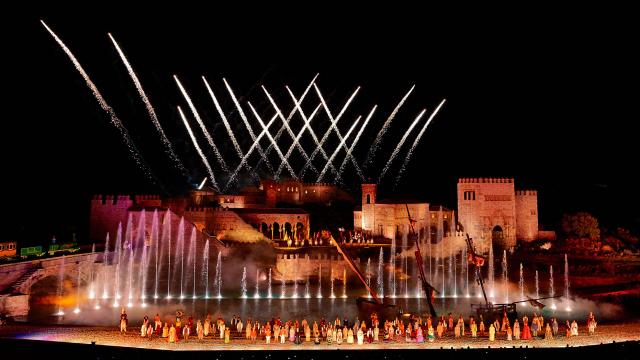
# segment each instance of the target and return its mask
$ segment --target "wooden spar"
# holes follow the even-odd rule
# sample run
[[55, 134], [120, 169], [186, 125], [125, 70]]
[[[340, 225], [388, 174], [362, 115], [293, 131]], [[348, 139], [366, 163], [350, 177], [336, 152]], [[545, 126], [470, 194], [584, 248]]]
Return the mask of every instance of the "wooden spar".
[[339, 243], [332, 237], [331, 240], [336, 247], [338, 251], [343, 257], [352, 270], [358, 277], [364, 285], [372, 297], [378, 304], [382, 304], [382, 302], [379, 298], [377, 293], [369, 286], [361, 273], [349, 255], [344, 251]]
[[423, 289], [425, 292], [426, 299], [429, 306], [430, 312], [433, 317], [437, 316], [435, 309], [433, 305], [433, 292], [437, 292], [437, 290], [427, 282], [424, 271], [423, 262], [420, 250], [418, 239], [413, 224], [413, 219], [412, 219], [409, 211], [408, 204], [405, 204], [410, 227], [411, 231], [411, 235], [414, 240], [416, 248], [415, 252], [416, 262], [419, 270], [419, 274], [421, 281]]

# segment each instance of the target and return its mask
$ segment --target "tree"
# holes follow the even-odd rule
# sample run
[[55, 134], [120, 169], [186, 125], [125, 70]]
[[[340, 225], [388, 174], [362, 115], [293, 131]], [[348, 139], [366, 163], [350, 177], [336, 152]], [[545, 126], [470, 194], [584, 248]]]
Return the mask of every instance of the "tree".
[[568, 237], [583, 238], [588, 238], [592, 240], [596, 240], [600, 238], [600, 232], [598, 220], [590, 214], [585, 212], [580, 212], [573, 214], [564, 214], [562, 221], [562, 230]]

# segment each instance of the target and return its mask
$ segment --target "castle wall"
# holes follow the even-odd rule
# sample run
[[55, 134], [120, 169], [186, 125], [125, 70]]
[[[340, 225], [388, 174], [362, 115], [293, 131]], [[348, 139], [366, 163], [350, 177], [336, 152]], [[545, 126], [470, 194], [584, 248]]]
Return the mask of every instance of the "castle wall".
[[105, 241], [104, 240], [108, 231], [113, 239], [118, 223], [126, 221], [128, 209], [133, 205], [133, 201], [130, 196], [122, 195], [113, 196], [109, 195], [104, 196], [100, 195], [95, 195], [91, 201], [91, 210], [89, 236], [90, 240], [97, 242]]
[[537, 191], [531, 190], [523, 190], [521, 191], [516, 191], [516, 237], [518, 240], [531, 241], [538, 239], [538, 216], [537, 195]]
[[[516, 205], [514, 179], [510, 178], [467, 178], [458, 180], [458, 211], [459, 221], [474, 240], [478, 251], [486, 253], [494, 242], [497, 247], [506, 249], [515, 246], [516, 240]], [[494, 233], [494, 230], [501, 230], [501, 237], [499, 231]]]

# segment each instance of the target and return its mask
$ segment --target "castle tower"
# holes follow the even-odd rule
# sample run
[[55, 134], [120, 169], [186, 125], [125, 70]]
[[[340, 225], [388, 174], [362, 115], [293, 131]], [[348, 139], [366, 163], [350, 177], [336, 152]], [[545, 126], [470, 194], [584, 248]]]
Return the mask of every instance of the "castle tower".
[[488, 253], [489, 246], [494, 246], [494, 252], [514, 247], [516, 243], [516, 206], [514, 178], [465, 178], [458, 181], [458, 214], [459, 222], [467, 233], [473, 238], [478, 251]]
[[115, 234], [119, 222], [126, 222], [128, 209], [133, 205], [133, 201], [130, 196], [124, 195], [119, 195], [115, 196], [109, 195], [95, 195], [91, 202], [90, 224], [89, 235], [90, 239], [97, 242], [104, 241], [107, 232], [110, 232], [112, 239]]
[[518, 240], [531, 241], [538, 239], [538, 216], [537, 195], [537, 191], [533, 190], [522, 190], [516, 192], [516, 236]]
[[376, 200], [377, 184], [370, 184], [364, 183], [361, 185], [362, 191], [362, 229], [365, 231], [373, 231], [375, 224], [375, 208]]

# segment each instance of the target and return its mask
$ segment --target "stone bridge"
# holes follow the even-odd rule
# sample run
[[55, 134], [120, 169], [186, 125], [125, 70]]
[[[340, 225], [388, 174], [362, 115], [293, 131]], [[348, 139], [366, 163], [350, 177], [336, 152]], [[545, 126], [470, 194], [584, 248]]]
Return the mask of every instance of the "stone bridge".
[[59, 279], [60, 274], [64, 274], [65, 279], [72, 282], [74, 286], [78, 287], [78, 280], [82, 283], [88, 283], [91, 278], [93, 264], [102, 260], [102, 253], [88, 253], [38, 259], [8, 264], [0, 265], [0, 313], [4, 313], [18, 321], [26, 321], [29, 313], [29, 303], [32, 286], [41, 280], [53, 276]]

